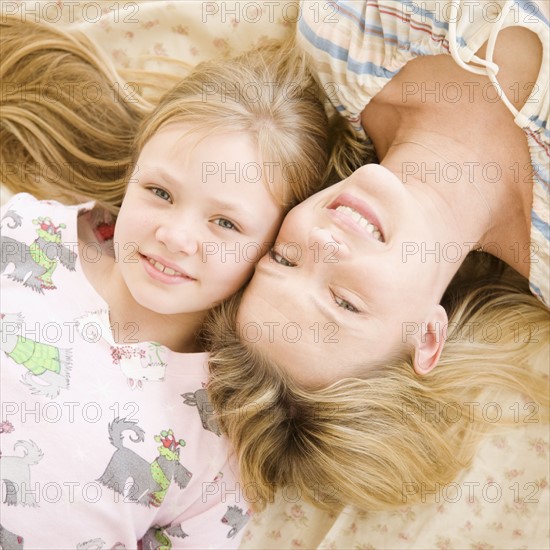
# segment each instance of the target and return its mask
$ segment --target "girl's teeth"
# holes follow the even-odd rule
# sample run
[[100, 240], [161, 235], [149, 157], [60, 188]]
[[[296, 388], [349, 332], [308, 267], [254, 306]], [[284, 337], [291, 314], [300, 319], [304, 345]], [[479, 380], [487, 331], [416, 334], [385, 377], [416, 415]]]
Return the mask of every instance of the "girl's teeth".
[[359, 213], [350, 207], [341, 205], [335, 209], [349, 216], [360, 226], [364, 228], [376, 238], [377, 240], [382, 241], [382, 237], [381, 233], [376, 226], [371, 223]]
[[152, 259], [149, 259], [149, 263], [154, 266], [157, 270], [164, 273], [168, 275], [180, 275], [182, 274], [176, 271], [171, 268], [167, 267], [160, 263]]

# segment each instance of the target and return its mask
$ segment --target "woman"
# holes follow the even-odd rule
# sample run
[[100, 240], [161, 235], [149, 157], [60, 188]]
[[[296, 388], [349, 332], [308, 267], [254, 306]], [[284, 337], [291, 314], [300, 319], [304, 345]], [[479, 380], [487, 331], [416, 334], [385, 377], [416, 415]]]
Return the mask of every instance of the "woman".
[[[548, 313], [541, 303], [550, 304], [548, 280], [549, 231], [548, 224], [548, 15], [542, 6], [520, 2], [464, 3], [440, 0], [421, 4], [397, 1], [325, 3], [327, 18], [303, 5], [298, 34], [324, 87], [333, 82], [336, 108], [368, 135], [381, 164], [362, 167], [345, 180], [314, 195], [287, 214], [272, 252], [261, 260], [236, 312], [231, 310], [212, 328], [220, 343], [211, 365], [212, 381], [209, 388], [240, 459], [243, 480], [255, 482], [258, 503], [266, 502], [275, 486], [295, 483], [310, 501], [329, 507], [346, 502], [377, 509], [402, 503], [406, 483], [431, 487], [449, 482], [471, 459], [476, 439], [489, 422], [470, 405], [481, 400], [484, 391], [523, 391], [537, 408], [540, 419], [546, 419], [548, 397], [544, 382], [525, 367], [544, 358], [548, 335]], [[467, 253], [481, 249], [512, 268], [502, 275]], [[525, 293], [524, 278], [539, 301]], [[498, 327], [497, 335], [487, 333], [489, 324]], [[456, 405], [456, 414], [449, 418], [449, 404]], [[230, 336], [233, 327], [240, 342]]]

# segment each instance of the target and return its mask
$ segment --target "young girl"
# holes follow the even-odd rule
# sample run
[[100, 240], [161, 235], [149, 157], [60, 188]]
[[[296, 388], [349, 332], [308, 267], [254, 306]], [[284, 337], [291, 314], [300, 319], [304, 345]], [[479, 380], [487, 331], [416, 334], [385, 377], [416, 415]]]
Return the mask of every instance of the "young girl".
[[[206, 394], [208, 355], [198, 333], [210, 309], [231, 296], [247, 281], [258, 258], [268, 249], [286, 209], [321, 183], [326, 162], [326, 117], [322, 103], [311, 90], [313, 81], [289, 51], [272, 47], [230, 60], [203, 64], [167, 94], [149, 115], [147, 102], [114, 101], [110, 93], [115, 76], [90, 42], [59, 31], [7, 18], [2, 27], [2, 78], [14, 86], [2, 98], [2, 176], [16, 189], [66, 199], [97, 196], [100, 200], [69, 207], [51, 200], [40, 201], [26, 193], [16, 195], [2, 210], [2, 382], [1, 452], [2, 504], [0, 544], [3, 548], [137, 548], [180, 547], [236, 547], [248, 514], [227, 446], [212, 418]], [[42, 94], [52, 83], [75, 85], [53, 103]], [[103, 94], [93, 101], [79, 90], [92, 81]], [[249, 97], [240, 91], [246, 87], [260, 91]]]

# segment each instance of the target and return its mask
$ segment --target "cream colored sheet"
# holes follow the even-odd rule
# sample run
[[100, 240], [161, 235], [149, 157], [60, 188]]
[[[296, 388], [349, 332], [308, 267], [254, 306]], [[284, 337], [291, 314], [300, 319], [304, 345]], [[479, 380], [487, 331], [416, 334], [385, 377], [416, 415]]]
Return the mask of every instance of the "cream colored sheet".
[[[263, 513], [255, 516], [244, 533], [242, 549], [281, 549], [304, 548], [343, 549], [542, 549], [550, 547], [549, 492], [549, 435], [547, 427], [539, 424], [531, 409], [518, 403], [516, 413], [518, 427], [502, 434], [489, 436], [481, 447], [472, 468], [466, 472], [450, 487], [425, 496], [425, 504], [412, 506], [404, 502], [403, 507], [392, 513], [359, 513], [350, 509], [338, 515], [320, 512], [302, 502], [290, 489]], [[2, 11], [57, 24], [77, 25], [100, 45], [118, 67], [168, 71], [175, 70], [169, 59], [180, 59], [192, 65], [209, 58], [231, 55], [254, 46], [267, 38], [280, 38], [291, 32], [298, 13], [295, 3], [286, 1], [233, 2], [169, 1], [143, 2], [111, 1], [91, 2], [31, 1], [23, 2], [2, 0]], [[486, 411], [491, 419], [498, 413], [498, 405]], [[314, 9], [314, 0], [309, 5]]]

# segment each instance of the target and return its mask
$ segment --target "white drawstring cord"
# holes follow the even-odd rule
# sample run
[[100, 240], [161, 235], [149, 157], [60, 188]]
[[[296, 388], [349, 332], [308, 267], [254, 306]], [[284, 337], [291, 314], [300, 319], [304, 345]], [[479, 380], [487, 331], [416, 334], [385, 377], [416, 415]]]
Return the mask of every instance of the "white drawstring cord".
[[495, 22], [490, 34], [487, 48], [486, 59], [482, 59], [474, 55], [470, 60], [482, 66], [480, 67], [470, 66], [461, 59], [458, 52], [457, 35], [457, 25], [460, 7], [460, 0], [450, 0], [449, 36], [449, 44], [450, 52], [455, 62], [462, 68], [474, 74], [482, 75], [486, 75], [495, 87], [500, 97], [507, 107], [515, 117], [519, 112], [509, 100], [495, 77], [499, 73], [499, 68], [497, 64], [493, 62], [493, 57], [497, 36], [513, 4], [513, 0], [506, 0], [502, 8], [499, 20]]
[[509, 100], [497, 80], [496, 75], [498, 71], [498, 66], [493, 63], [493, 57], [497, 36], [513, 4], [513, 0], [507, 0], [503, 6], [499, 20], [495, 23], [495, 27], [491, 31], [488, 42], [486, 56], [488, 63], [497, 66], [497, 72], [493, 71], [488, 68], [487, 75], [499, 93], [502, 100], [515, 117], [519, 112]]

